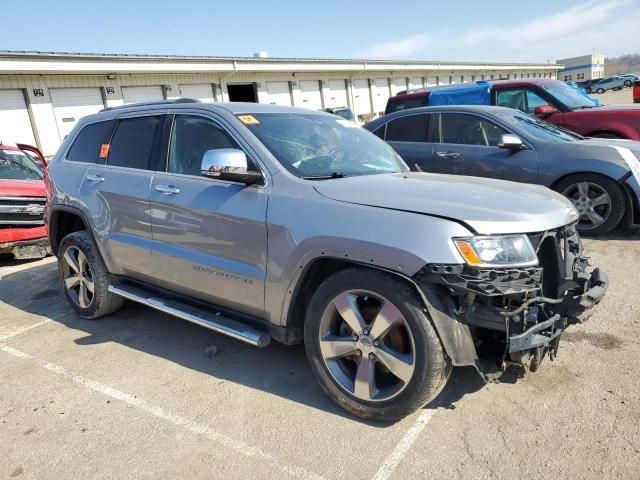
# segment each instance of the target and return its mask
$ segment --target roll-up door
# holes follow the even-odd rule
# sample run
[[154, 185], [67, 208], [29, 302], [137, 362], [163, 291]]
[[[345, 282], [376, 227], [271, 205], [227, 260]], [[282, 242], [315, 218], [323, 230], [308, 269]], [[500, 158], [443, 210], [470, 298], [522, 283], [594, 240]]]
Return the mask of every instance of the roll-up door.
[[368, 79], [354, 79], [352, 85], [354, 104], [354, 114], [359, 115], [368, 114], [372, 112], [371, 105], [369, 83]]
[[0, 141], [8, 143], [26, 143], [31, 145], [35, 145], [35, 140], [24, 96], [23, 91], [19, 89], [12, 89], [10, 90], [0, 90]]
[[346, 85], [346, 80], [328, 80], [328, 96], [325, 100], [326, 107], [347, 107], [348, 105]]
[[272, 81], [266, 83], [268, 98], [268, 103], [277, 105], [292, 106], [290, 87], [288, 81]]
[[103, 98], [99, 88], [56, 88], [50, 90], [50, 95], [59, 135], [61, 142], [68, 135], [79, 120], [85, 116], [96, 113], [104, 108]]
[[127, 104], [160, 100], [164, 99], [163, 91], [161, 86], [136, 86], [134, 87], [122, 87], [122, 94], [124, 103]]
[[315, 80], [303, 80], [299, 82], [301, 95], [301, 107], [316, 110], [320, 110], [323, 108], [319, 82]]
[[202, 102], [207, 102], [211, 103], [215, 101], [212, 84], [186, 84], [184, 85], [180, 85], [180, 96], [183, 98], [189, 98], [198, 100]]

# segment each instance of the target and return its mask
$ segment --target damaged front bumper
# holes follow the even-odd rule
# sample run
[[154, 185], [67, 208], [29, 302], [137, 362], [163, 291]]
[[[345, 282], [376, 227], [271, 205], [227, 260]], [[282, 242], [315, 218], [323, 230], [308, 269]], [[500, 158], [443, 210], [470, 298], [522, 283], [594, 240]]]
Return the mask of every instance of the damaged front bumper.
[[435, 326], [454, 365], [474, 365], [487, 381], [497, 378], [509, 364], [527, 365], [534, 372], [548, 353], [552, 361], [557, 355], [561, 334], [569, 325], [586, 321], [608, 290], [607, 275], [598, 268], [590, 269], [588, 261], [582, 254], [582, 246], [574, 227], [569, 226], [529, 236], [538, 254], [539, 266], [526, 268], [473, 268], [466, 265], [428, 265], [413, 278], [422, 291]]

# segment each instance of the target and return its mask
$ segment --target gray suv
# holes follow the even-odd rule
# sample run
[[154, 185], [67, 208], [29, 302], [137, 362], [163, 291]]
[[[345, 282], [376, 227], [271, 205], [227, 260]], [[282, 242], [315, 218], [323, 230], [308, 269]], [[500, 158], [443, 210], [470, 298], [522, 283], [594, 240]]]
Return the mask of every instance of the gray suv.
[[495, 379], [510, 365], [521, 365], [535, 371], [547, 354], [554, 359], [562, 332], [568, 325], [586, 320], [607, 289], [607, 275], [589, 267], [575, 229], [578, 213], [564, 197], [543, 187], [488, 179], [411, 172], [389, 145], [353, 123], [327, 113], [257, 104], [210, 104], [182, 99], [112, 108], [82, 119], [65, 141], [48, 167], [46, 217], [67, 301], [83, 318], [94, 319], [115, 312], [126, 298], [262, 348], [273, 338], [289, 345], [304, 342], [310, 365], [322, 388], [340, 405], [358, 417], [397, 420], [429, 402], [443, 389], [453, 366], [473, 366], [486, 381]]

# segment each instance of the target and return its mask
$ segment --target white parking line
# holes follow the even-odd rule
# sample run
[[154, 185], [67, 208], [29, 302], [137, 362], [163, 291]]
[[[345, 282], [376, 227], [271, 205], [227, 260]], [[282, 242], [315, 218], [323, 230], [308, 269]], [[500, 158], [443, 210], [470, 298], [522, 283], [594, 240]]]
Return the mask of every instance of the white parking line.
[[75, 374], [61, 366], [42, 361], [29, 354], [4, 344], [0, 343], [0, 350], [15, 357], [32, 361], [47, 370], [100, 393], [128, 404], [163, 420], [205, 437], [245, 456], [256, 458], [277, 469], [294, 477], [305, 479], [324, 480], [324, 477], [297, 466], [285, 464], [270, 454], [220, 433], [205, 425], [199, 424], [179, 415], [167, 411], [159, 407], [126, 393]]
[[404, 435], [391, 453], [386, 459], [372, 479], [373, 480], [386, 480], [390, 478], [400, 462], [406, 455], [417, 439], [420, 434], [435, 414], [435, 410], [425, 410], [419, 414], [415, 423]]
[[48, 318], [42, 321], [32, 325], [20, 328], [6, 335], [0, 337], [0, 342], [4, 342], [23, 333], [40, 326], [53, 320]]

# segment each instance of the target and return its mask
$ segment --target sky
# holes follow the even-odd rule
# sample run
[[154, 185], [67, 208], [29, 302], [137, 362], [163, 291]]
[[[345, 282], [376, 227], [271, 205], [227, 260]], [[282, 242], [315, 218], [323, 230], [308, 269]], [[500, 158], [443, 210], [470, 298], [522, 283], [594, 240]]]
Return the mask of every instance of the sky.
[[420, 60], [510, 62], [544, 62], [596, 52], [611, 56], [640, 52], [640, 0], [601, 0], [597, 1], [539, 0], [524, 2], [516, 0], [447, 1], [413, 0], [392, 2], [373, 0], [365, 2], [322, 0], [287, 2], [275, 0], [212, 1], [200, 0], [182, 0], [170, 2], [142, 0], [109, 0], [97, 2], [72, 0], [32, 0], [28, 1], [0, 0], [4, 19], [0, 46], [0, 50], [231, 56], [249, 56], [258, 51], [265, 51], [272, 57], [403, 59]]

